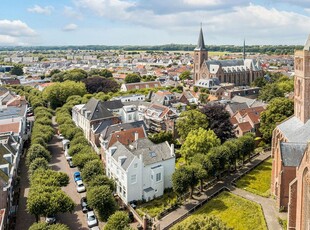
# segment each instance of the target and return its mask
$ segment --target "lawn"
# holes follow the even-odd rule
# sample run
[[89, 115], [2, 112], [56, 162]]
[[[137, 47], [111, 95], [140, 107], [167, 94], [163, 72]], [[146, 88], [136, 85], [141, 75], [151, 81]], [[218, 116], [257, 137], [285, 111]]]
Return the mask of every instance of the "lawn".
[[269, 197], [270, 195], [271, 176], [272, 164], [272, 159], [268, 159], [253, 170], [249, 173], [237, 181], [237, 187], [248, 191], [255, 194], [265, 197]]
[[267, 230], [266, 222], [265, 221], [261, 207], [257, 204], [253, 202], [240, 197], [229, 192], [222, 192], [222, 193], [207, 203], [182, 222], [180, 224], [191, 220], [191, 218], [198, 217], [201, 215], [215, 216], [223, 221], [227, 226], [236, 230]]
[[137, 207], [137, 211], [140, 215], [143, 211], [143, 213], [146, 213], [152, 217], [155, 217], [160, 213], [171, 206], [173, 204], [176, 202], [177, 198], [176, 194], [173, 192], [167, 192], [161, 197], [155, 199], [146, 203], [142, 204]]

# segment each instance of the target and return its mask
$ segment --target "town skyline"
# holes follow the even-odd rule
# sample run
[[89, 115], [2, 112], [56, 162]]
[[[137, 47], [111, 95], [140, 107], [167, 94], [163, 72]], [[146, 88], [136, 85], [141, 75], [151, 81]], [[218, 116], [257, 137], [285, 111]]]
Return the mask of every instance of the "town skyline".
[[244, 38], [247, 45], [303, 45], [307, 36], [310, 32], [307, 26], [310, 22], [310, 1], [278, 1], [264, 0], [248, 1], [240, 0], [236, 1], [212, 0], [204, 1], [200, 0], [156, 1], [148, 1], [132, 0], [128, 1], [114, 0], [75, 0], [55, 1], [47, 0], [43, 2], [34, 1], [20, 2], [16, 0], [2, 2], [2, 8], [6, 10], [1, 12], [0, 23], [0, 46], [55, 46], [78, 45], [149, 45], [178, 44], [196, 44], [201, 22], [204, 33], [206, 45], [242, 45]]

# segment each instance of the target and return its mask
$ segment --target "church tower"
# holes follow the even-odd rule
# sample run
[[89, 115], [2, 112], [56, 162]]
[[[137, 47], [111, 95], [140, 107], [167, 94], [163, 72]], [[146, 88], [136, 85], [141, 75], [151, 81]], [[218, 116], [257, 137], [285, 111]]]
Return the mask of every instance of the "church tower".
[[306, 123], [310, 118], [310, 34], [303, 50], [295, 51], [295, 58], [294, 63], [295, 63], [294, 92], [294, 115], [304, 123]]
[[204, 61], [208, 59], [208, 52], [205, 46], [203, 34], [202, 27], [201, 27], [197, 46], [194, 50], [194, 80], [195, 84], [200, 78], [201, 80], [201, 68]]

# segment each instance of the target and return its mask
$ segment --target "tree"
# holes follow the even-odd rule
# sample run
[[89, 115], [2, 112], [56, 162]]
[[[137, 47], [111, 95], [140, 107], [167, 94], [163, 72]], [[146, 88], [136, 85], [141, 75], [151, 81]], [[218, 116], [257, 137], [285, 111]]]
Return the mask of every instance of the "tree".
[[87, 185], [90, 187], [102, 186], [106, 185], [109, 186], [110, 190], [113, 191], [115, 190], [115, 184], [114, 180], [113, 180], [109, 178], [105, 175], [101, 174], [97, 175], [95, 175], [95, 176], [91, 178], [91, 180], [87, 182]]
[[117, 208], [117, 204], [112, 194], [112, 192], [109, 187], [109, 186], [104, 185], [106, 186], [101, 186], [90, 188], [87, 193], [87, 197], [88, 205], [93, 208], [96, 209], [99, 215], [99, 219], [103, 221], [106, 221], [110, 215], [111, 215], [115, 212]]
[[23, 66], [19, 64], [14, 64], [14, 65], [10, 72], [13, 76], [14, 75], [20, 76], [24, 74], [23, 70]]
[[65, 81], [60, 83], [58, 82], [45, 88], [43, 91], [43, 95], [42, 95], [45, 100], [49, 101], [51, 107], [54, 109], [61, 106], [66, 103], [67, 98], [73, 95], [77, 95], [82, 96], [86, 93], [86, 89], [84, 83], [80, 82], [69, 81]]
[[94, 177], [98, 175], [102, 175], [104, 174], [104, 170], [102, 164], [102, 162], [98, 159], [90, 161], [89, 161], [86, 163], [81, 171], [82, 178], [87, 182], [91, 180]]
[[106, 69], [93, 69], [91, 70], [90, 70], [88, 74], [90, 77], [98, 75], [99, 76], [106, 78], [112, 78], [113, 76], [112, 72]]
[[263, 77], [257, 77], [252, 84], [254, 87], [259, 87], [261, 88], [265, 86], [268, 82], [265, 78], [266, 77], [261, 76]]
[[159, 133], [152, 134], [147, 137], [152, 141], [152, 142], [156, 144], [161, 143], [167, 141], [171, 144], [174, 142], [174, 138], [173, 137], [172, 132], [169, 131], [167, 132], [160, 131]]
[[222, 143], [231, 138], [235, 138], [234, 130], [233, 126], [230, 121], [230, 117], [229, 113], [225, 110], [224, 106], [219, 104], [214, 104], [212, 105], [207, 105], [200, 111], [204, 114], [205, 114], [209, 123], [209, 128], [214, 131], [214, 132], [219, 139], [220, 137], [220, 139]]
[[32, 162], [37, 158], [43, 158], [48, 161], [51, 159], [51, 155], [50, 155], [49, 151], [39, 144], [34, 144], [28, 149], [27, 154], [27, 163], [28, 165]]
[[276, 98], [271, 101], [270, 102], [265, 111], [261, 113], [260, 124], [260, 129], [259, 129], [262, 134], [263, 138], [268, 142], [272, 141], [271, 140], [273, 130], [276, 128], [276, 125], [292, 115], [294, 111], [294, 106], [293, 101], [290, 100], [286, 98]]
[[61, 72], [59, 69], [54, 69], [52, 70], [51, 70], [49, 74], [48, 73], [47, 77], [53, 77], [53, 75]]
[[132, 74], [127, 74], [124, 81], [126, 82], [124, 83], [134, 83], [142, 81], [141, 80], [141, 78], [138, 74], [134, 73], [130, 73]]
[[40, 216], [45, 216], [62, 212], [62, 213], [69, 212], [73, 212], [75, 204], [69, 196], [64, 192], [56, 187], [38, 185], [30, 188], [29, 194], [27, 200], [27, 211], [31, 214], [35, 215], [37, 223]]
[[112, 92], [116, 92], [119, 90], [120, 86], [114, 79], [108, 79], [101, 77], [95, 76], [83, 80], [84, 83], [87, 91], [89, 93], [95, 93], [102, 92], [107, 93]]
[[190, 184], [190, 176], [188, 173], [188, 172], [185, 167], [181, 167], [181, 168], [176, 169], [172, 176], [172, 183], [173, 191], [179, 195], [179, 196], [183, 195], [188, 192], [188, 191]]
[[43, 186], [64, 187], [68, 185], [69, 183], [69, 178], [67, 174], [63, 172], [59, 172], [49, 169], [38, 168], [37, 170], [33, 172], [30, 178], [30, 182], [31, 186], [35, 186], [39, 185]]
[[36, 170], [40, 168], [40, 169], [47, 170], [49, 168], [48, 163], [48, 161], [44, 158], [38, 157], [40, 158], [37, 158], [30, 163], [29, 168], [29, 175], [32, 175]]
[[76, 68], [77, 69], [68, 70], [63, 73], [63, 81], [68, 81], [66, 80], [75, 81], [80, 81], [87, 78], [88, 75], [86, 71], [85, 70]]
[[190, 80], [191, 79], [191, 75], [189, 70], [185, 70], [187, 71], [183, 71], [180, 75], [180, 77], [179, 75], [180, 80], [184, 80], [189, 79]]
[[83, 168], [85, 164], [89, 161], [95, 160], [100, 158], [97, 156], [99, 155], [95, 155], [97, 154], [93, 152], [89, 152], [87, 153], [83, 153], [75, 154], [72, 158], [74, 165], [78, 166], [79, 168]]
[[237, 144], [237, 139], [228, 139], [224, 144], [229, 150], [230, 151], [228, 159], [230, 165], [234, 165], [234, 170], [236, 170], [237, 166], [237, 160], [240, 156], [239, 157], [240, 148]]
[[56, 224], [51, 225], [47, 223], [41, 222], [37, 223], [32, 224], [28, 230], [70, 230], [68, 226], [67, 225], [58, 223]]
[[254, 135], [251, 133], [247, 133], [247, 134], [239, 138], [238, 137], [237, 144], [240, 149], [239, 148], [240, 154], [242, 158], [242, 164], [244, 164], [244, 160], [246, 156], [250, 157], [251, 153], [253, 152], [255, 148], [255, 144]]
[[277, 97], [284, 97], [284, 92], [280, 90], [278, 85], [276, 84], [278, 83], [271, 83], [273, 84], [268, 84], [260, 90], [259, 95], [259, 99], [263, 100], [261, 101], [269, 102], [273, 99]]
[[190, 220], [185, 222], [185, 221], [178, 224], [174, 227], [173, 226], [172, 230], [184, 230], [182, 229], [191, 230], [232, 230], [232, 229], [228, 227], [219, 219], [213, 216], [202, 215], [198, 215], [196, 216], [192, 216]]
[[104, 230], [124, 230], [129, 229], [129, 226], [130, 220], [128, 216], [128, 213], [123, 211], [118, 211], [116, 212], [108, 218], [108, 220], [104, 228]]
[[208, 127], [208, 123], [207, 118], [204, 114], [197, 110], [188, 110], [190, 111], [186, 111], [182, 112], [176, 122], [176, 127], [177, 131], [180, 136], [182, 140], [185, 140], [190, 131], [198, 129], [200, 127], [205, 129]]
[[220, 140], [211, 129], [207, 130], [200, 128], [198, 130], [194, 130], [190, 131], [190, 132], [186, 138], [186, 139], [182, 146], [180, 151], [181, 153], [184, 157], [186, 161], [187, 162], [192, 157], [197, 154], [207, 154], [211, 148], [220, 145]]

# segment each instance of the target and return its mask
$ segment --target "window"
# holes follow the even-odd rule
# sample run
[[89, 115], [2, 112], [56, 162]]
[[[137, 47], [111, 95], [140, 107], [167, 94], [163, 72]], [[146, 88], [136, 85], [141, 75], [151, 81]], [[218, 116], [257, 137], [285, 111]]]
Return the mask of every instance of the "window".
[[135, 184], [137, 180], [136, 174], [132, 175], [131, 176], [131, 184]]
[[156, 182], [161, 181], [161, 173], [157, 173], [156, 176]]
[[130, 113], [128, 116], [128, 120], [132, 120], [132, 115]]
[[134, 165], [134, 168], [137, 168], [138, 166], [138, 164], [136, 162]]

